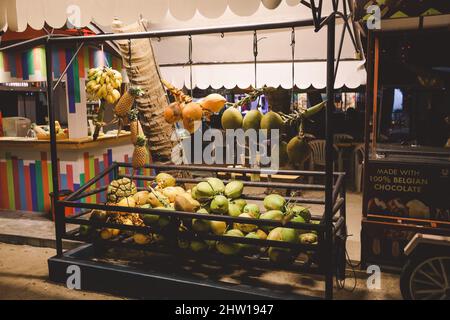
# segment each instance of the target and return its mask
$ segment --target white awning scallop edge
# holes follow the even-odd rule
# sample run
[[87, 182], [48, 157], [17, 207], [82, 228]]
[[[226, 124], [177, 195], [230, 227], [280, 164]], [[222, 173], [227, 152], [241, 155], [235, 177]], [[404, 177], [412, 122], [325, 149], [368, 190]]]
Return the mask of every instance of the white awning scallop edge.
[[[192, 83], [194, 88], [206, 89], [210, 87], [217, 89], [223, 88], [230, 89], [237, 87], [243, 89], [254, 86], [255, 81], [254, 64], [248, 63], [240, 64], [194, 65], [192, 68]], [[272, 87], [281, 87], [285, 89], [292, 89], [292, 67], [291, 63], [262, 63], [257, 65], [257, 84], [259, 88], [265, 85]], [[295, 64], [295, 85], [300, 89], [307, 89], [311, 87], [318, 89], [322, 89], [326, 88], [326, 62], [300, 62]], [[336, 90], [345, 87], [354, 89], [366, 84], [367, 75], [364, 66], [364, 61], [341, 61], [335, 84]], [[190, 89], [190, 70], [189, 66], [166, 66], [161, 68], [161, 73], [163, 78], [179, 88], [185, 87]]]
[[[299, 5], [299, 0], [177, 0], [94, 0], [0, 0], [0, 29], [7, 27], [13, 31], [23, 31], [29, 26], [37, 30], [41, 30], [45, 23], [54, 28], [61, 28], [68, 22], [76, 27], [85, 27], [92, 21], [104, 26], [109, 26], [115, 17], [127, 24], [135, 22], [141, 16], [153, 24], [194, 21], [205, 18], [216, 24], [224, 17], [230, 17], [246, 19], [250, 16], [260, 18], [276, 12], [282, 15], [282, 18], [287, 18], [286, 14], [294, 9], [293, 17], [297, 19], [311, 18], [311, 14], [308, 8]], [[325, 12], [330, 6], [325, 2], [324, 7]]]

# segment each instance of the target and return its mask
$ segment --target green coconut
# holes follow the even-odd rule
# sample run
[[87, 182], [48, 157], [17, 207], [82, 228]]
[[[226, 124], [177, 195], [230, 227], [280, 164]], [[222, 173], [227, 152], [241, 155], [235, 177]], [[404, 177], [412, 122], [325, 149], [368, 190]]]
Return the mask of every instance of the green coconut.
[[206, 182], [200, 182], [195, 188], [195, 196], [197, 201], [204, 202], [209, 201], [210, 199], [216, 195], [216, 193], [213, 188], [213, 187], [210, 183]]
[[264, 199], [264, 207], [268, 210], [279, 210], [284, 212], [285, 210], [286, 201], [285, 198], [280, 195], [275, 194], [271, 194]]
[[[209, 220], [199, 219], [192, 219], [192, 229], [197, 232], [206, 232], [210, 231], [211, 225]], [[205, 214], [205, 215], [209, 214], [207, 210], [205, 209], [200, 209], [200, 210], [196, 212], [199, 214]]]
[[261, 129], [269, 130], [275, 130], [277, 129], [281, 131], [282, 130], [284, 126], [284, 122], [280, 115], [278, 113], [274, 112], [271, 111], [262, 117], [260, 125]]
[[250, 129], [259, 130], [260, 128], [262, 117], [263, 117], [260, 111], [256, 110], [252, 110], [248, 112], [244, 118], [243, 123], [243, 129], [246, 131]]
[[318, 238], [317, 234], [313, 233], [304, 233], [299, 236], [299, 240], [301, 244], [318, 244]]
[[213, 234], [216, 235], [222, 235], [226, 232], [227, 228], [227, 226], [226, 222], [222, 221], [210, 221], [210, 228]]
[[[278, 210], [271, 210], [260, 215], [260, 220], [271, 220], [280, 221], [282, 220], [284, 216], [282, 212]], [[264, 227], [260, 228], [267, 232], [274, 229], [274, 227], [268, 226], [266, 227]]]
[[186, 240], [178, 240], [178, 247], [181, 249], [185, 250], [190, 248], [190, 241]]
[[203, 241], [192, 241], [190, 244], [190, 249], [194, 252], [200, 252], [207, 251], [209, 248], [208, 244]]
[[289, 160], [292, 164], [298, 165], [302, 165], [309, 157], [311, 153], [311, 150], [309, 145], [306, 139], [297, 136], [291, 139], [287, 146], [287, 152]]
[[191, 193], [191, 197], [195, 200], [199, 201], [199, 196], [197, 194], [197, 186], [196, 186], [192, 188]]
[[90, 221], [102, 223], [106, 223], [108, 218], [108, 215], [106, 211], [98, 210], [94, 210], [91, 212]]
[[[158, 225], [162, 228], [163, 228], [167, 227], [170, 223], [170, 217], [166, 216], [160, 216], [158, 220]], [[175, 208], [171, 207], [161, 207], [163, 208], [158, 208], [158, 210], [173, 211], [175, 211]]]
[[243, 199], [236, 199], [229, 202], [232, 204], [234, 204], [238, 205], [242, 213], [244, 209], [244, 208], [247, 204], [247, 201]]
[[215, 178], [209, 178], [205, 180], [207, 181], [206, 182], [210, 184], [215, 193], [216, 194], [220, 194], [224, 193], [225, 189], [225, 186], [221, 179]]
[[233, 199], [237, 199], [241, 197], [244, 189], [244, 184], [240, 181], [233, 181], [229, 183], [228, 183], [225, 188], [225, 196], [228, 198]]
[[[248, 223], [234, 223], [234, 228], [239, 230], [245, 233], [249, 233], [257, 230], [258, 228], [258, 226]], [[241, 218], [255, 219], [254, 218], [254, 217], [248, 213], [244, 213], [238, 216]]]
[[92, 226], [82, 225], [81, 225], [79, 229], [80, 236], [85, 237], [87, 237], [91, 235], [93, 231], [94, 230]]
[[260, 214], [260, 209], [258, 205], [254, 204], [249, 204], [245, 206], [243, 210], [243, 213], [246, 213], [252, 216], [253, 217], [258, 219], [259, 218], [261, 213]]
[[242, 212], [241, 207], [237, 204], [230, 202], [229, 204], [228, 211], [228, 215], [234, 217], [238, 217]]
[[243, 121], [243, 117], [241, 113], [238, 109], [234, 108], [229, 108], [223, 113], [221, 121], [223, 129], [237, 129], [242, 128]]
[[[260, 247], [255, 245], [246, 244], [242, 244], [241, 246], [244, 251], [250, 254], [255, 253], [257, 253], [259, 250], [260, 252]], [[264, 240], [266, 239], [261, 239], [261, 237], [258, 233], [254, 232], [249, 232], [245, 237], [245, 238], [250, 239]]]
[[229, 207], [229, 203], [228, 199], [224, 196], [220, 195], [216, 196], [215, 196], [210, 205], [210, 209], [212, 213], [219, 214], [223, 215], [228, 213]]
[[307, 223], [309, 223], [311, 219], [311, 213], [309, 209], [305, 207], [297, 205], [293, 205], [288, 208], [288, 214], [290, 214], [296, 217], [298, 216], [302, 217], [305, 221]]
[[[222, 254], [227, 255], [235, 255], [239, 253], [242, 247], [242, 245], [238, 243], [234, 243], [222, 242], [218, 241], [216, 245], [216, 249]], [[244, 235], [240, 230], [232, 229], [224, 234], [224, 236], [235, 237], [244, 237]]]
[[[286, 242], [291, 243], [298, 243], [299, 239], [299, 234], [296, 229], [286, 228], [274, 228], [269, 234], [267, 240], [276, 241]], [[270, 247], [268, 252], [270, 260], [273, 262], [280, 264], [288, 263], [292, 263], [295, 259], [295, 253], [290, 249], [286, 248]]]

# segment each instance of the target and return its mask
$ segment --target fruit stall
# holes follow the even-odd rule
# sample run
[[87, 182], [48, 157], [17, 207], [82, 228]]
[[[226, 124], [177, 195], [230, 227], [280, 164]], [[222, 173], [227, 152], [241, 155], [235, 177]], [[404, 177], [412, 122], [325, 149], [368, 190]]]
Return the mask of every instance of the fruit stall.
[[[402, 268], [407, 258], [403, 250], [417, 233], [448, 236], [450, 232], [450, 203], [448, 198], [450, 158], [449, 140], [448, 49], [441, 48], [441, 40], [448, 37], [448, 5], [437, 1], [424, 2], [419, 5], [411, 0], [401, 3], [382, 6], [381, 30], [368, 30], [368, 68], [365, 161], [365, 166], [361, 254], [363, 266], [374, 263], [387, 267]], [[362, 4], [357, 14], [362, 20], [365, 15]]]
[[[43, 45], [35, 46], [26, 44], [32, 37], [43, 36], [44, 31], [28, 29], [22, 32], [8, 31], [2, 35], [3, 48], [0, 52], [0, 77], [2, 102], [0, 108], [2, 128], [0, 135], [0, 209], [36, 212], [50, 212], [50, 200], [48, 195], [53, 191], [51, 172], [50, 141], [46, 93], [46, 52]], [[105, 46], [105, 51], [98, 47], [87, 46], [77, 51], [67, 47], [62, 47], [52, 50], [53, 62], [52, 72], [55, 86], [57, 81], [61, 84], [55, 93], [58, 117], [55, 127], [60, 153], [59, 187], [63, 190], [75, 190], [116, 161], [127, 161], [132, 155], [128, 146], [129, 134], [124, 131], [119, 135], [101, 131], [97, 140], [92, 138], [94, 125], [89, 111], [98, 107], [98, 99], [94, 99], [84, 90], [90, 68], [102, 68], [108, 66], [115, 70], [122, 70], [122, 61], [120, 55], [109, 47]], [[62, 36], [80, 34], [80, 30], [56, 30], [55, 34]], [[112, 78], [122, 79], [122, 75], [117, 71]], [[95, 200], [90, 197], [89, 202]]]
[[[62, 47], [73, 48], [67, 64], [55, 82], [48, 76], [46, 86], [49, 111], [50, 163], [55, 219], [57, 255], [48, 260], [50, 280], [66, 284], [68, 278], [67, 267], [79, 266], [83, 290], [105, 291], [140, 298], [200, 298], [209, 299], [238, 298], [300, 299], [333, 298], [335, 281], [338, 288], [343, 286], [347, 261], [346, 174], [334, 171], [333, 140], [334, 136], [333, 113], [336, 88], [348, 84], [359, 86], [361, 73], [339, 72], [349, 65], [354, 69], [364, 69], [347, 2], [319, 5], [303, 1], [296, 4], [307, 11], [309, 18], [261, 22], [199, 27], [195, 25], [149, 31], [143, 20], [126, 27], [118, 18], [112, 24], [112, 33], [58, 37], [51, 35], [35, 40], [45, 48], [45, 63], [47, 74], [55, 74], [55, 56], [50, 53]], [[129, 83], [122, 87], [118, 69], [93, 65], [85, 71], [85, 94], [100, 100], [92, 140], [96, 148], [104, 147], [99, 133], [105, 125], [104, 114], [112, 109], [119, 134], [125, 124], [131, 128], [127, 137], [131, 158], [104, 163], [101, 173], [92, 174], [77, 188], [62, 193], [61, 164], [62, 145], [57, 138], [57, 104], [56, 91], [76, 60], [76, 54], [88, 46], [96, 46], [113, 42], [120, 53]], [[275, 167], [265, 163], [263, 153], [242, 155], [243, 161], [236, 161], [234, 151], [228, 144], [213, 148], [215, 155], [222, 152], [232, 159], [228, 166], [195, 161], [187, 164], [183, 153], [199, 134], [219, 114], [223, 131], [262, 132], [248, 148], [265, 143], [269, 154], [276, 156]], [[257, 109], [242, 115], [240, 107], [270, 94], [270, 83], [261, 84], [261, 78], [274, 78], [281, 73], [288, 74], [273, 82], [276, 87], [287, 83], [293, 88], [317, 86], [325, 87], [327, 100], [309, 108], [294, 109], [294, 100], [286, 112], [271, 110], [264, 115]], [[193, 64], [193, 53], [214, 50], [211, 42], [217, 40], [237, 44], [250, 40], [251, 61]], [[324, 171], [306, 171], [302, 169], [311, 156], [305, 124], [321, 112], [325, 116]], [[317, 46], [326, 54], [326, 60], [302, 62], [296, 60], [296, 31], [318, 36]], [[289, 49], [289, 60], [258, 62], [264, 31], [280, 32], [274, 43], [285, 43]], [[193, 89], [206, 84], [214, 87], [246, 87], [245, 96], [240, 101], [229, 101], [218, 92], [196, 100]], [[167, 46], [162, 58], [179, 54], [182, 42], [188, 50], [187, 64], [158, 66], [152, 45], [153, 39], [156, 48]], [[342, 59], [344, 43], [350, 43], [358, 58]], [[63, 251], [63, 240], [79, 241], [81, 245], [73, 250]], [[286, 141], [277, 143], [278, 134], [288, 128], [293, 132]], [[249, 3], [259, 6], [262, 2], [253, 0], [241, 6], [230, 2], [230, 10], [236, 7], [247, 9]], [[195, 158], [209, 148], [202, 145], [191, 154]], [[244, 34], [240, 42], [233, 35]], [[222, 74], [227, 84], [218, 81]], [[288, 169], [282, 166], [288, 162], [292, 165]], [[340, 42], [336, 43], [336, 34], [340, 34]], [[30, 20], [41, 21], [38, 15]], [[250, 166], [244, 159], [254, 161]], [[270, 1], [262, 1], [266, 7]]]

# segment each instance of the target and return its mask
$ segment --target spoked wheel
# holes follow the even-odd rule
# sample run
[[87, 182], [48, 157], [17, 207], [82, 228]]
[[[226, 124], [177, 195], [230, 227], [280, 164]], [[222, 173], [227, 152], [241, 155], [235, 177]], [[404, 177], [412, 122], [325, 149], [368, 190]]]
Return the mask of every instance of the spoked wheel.
[[402, 272], [400, 281], [402, 294], [405, 299], [412, 300], [450, 300], [450, 256], [433, 256], [424, 257], [414, 257], [406, 263]]

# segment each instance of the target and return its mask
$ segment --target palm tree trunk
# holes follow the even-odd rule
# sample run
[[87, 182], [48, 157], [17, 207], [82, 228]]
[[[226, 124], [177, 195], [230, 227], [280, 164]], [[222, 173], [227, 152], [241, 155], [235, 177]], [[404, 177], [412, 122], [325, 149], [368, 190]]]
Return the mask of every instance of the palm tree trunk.
[[[127, 71], [128, 77], [132, 86], [139, 86], [146, 92], [143, 96], [136, 99], [138, 105], [139, 117], [143, 131], [148, 140], [149, 150], [154, 164], [166, 164], [171, 162], [172, 151], [174, 144], [171, 140], [172, 135], [174, 132], [174, 126], [166, 122], [164, 118], [164, 111], [168, 104], [165, 90], [162, 85], [158, 65], [156, 62], [152, 45], [149, 39], [133, 39], [131, 42], [131, 67], [129, 63], [130, 59], [129, 40], [124, 40], [116, 41], [122, 55], [124, 66]], [[141, 32], [145, 31], [145, 27], [138, 22], [128, 26], [123, 26], [120, 22], [116, 21], [113, 25], [113, 32], [118, 33]]]

